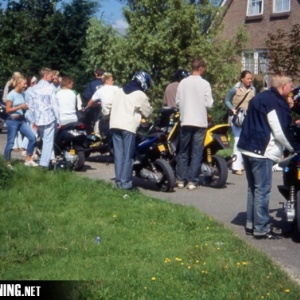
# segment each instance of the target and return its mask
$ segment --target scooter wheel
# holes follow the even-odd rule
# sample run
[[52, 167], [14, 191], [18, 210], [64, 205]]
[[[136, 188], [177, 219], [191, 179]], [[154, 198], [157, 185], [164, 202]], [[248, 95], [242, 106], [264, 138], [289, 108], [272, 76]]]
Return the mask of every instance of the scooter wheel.
[[154, 163], [158, 171], [162, 173], [163, 175], [163, 177], [160, 183], [157, 184], [157, 185], [161, 191], [166, 192], [170, 192], [174, 189], [176, 182], [176, 180], [174, 172], [169, 163], [165, 160], [161, 159], [157, 159]]
[[300, 191], [298, 191], [297, 194], [296, 210], [296, 218], [297, 228], [298, 234], [300, 237]]
[[225, 159], [222, 157], [218, 155], [213, 155], [212, 158], [212, 163], [213, 173], [212, 177], [208, 178], [210, 183], [210, 186], [216, 188], [222, 188], [225, 184], [227, 180], [228, 174], [228, 167]]
[[84, 151], [77, 151], [77, 154], [78, 158], [73, 167], [74, 170], [78, 171], [82, 169], [84, 165], [85, 161], [85, 156]]

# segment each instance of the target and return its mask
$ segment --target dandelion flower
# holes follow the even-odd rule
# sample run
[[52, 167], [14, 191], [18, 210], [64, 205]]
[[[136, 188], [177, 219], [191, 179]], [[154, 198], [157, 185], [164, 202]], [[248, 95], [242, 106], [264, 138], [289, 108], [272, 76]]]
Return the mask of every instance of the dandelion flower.
[[290, 292], [290, 289], [285, 289], [285, 292], [288, 293]]
[[238, 267], [240, 264], [240, 262], [237, 262]]
[[270, 296], [270, 293], [268, 291], [267, 296]]
[[205, 273], [206, 274], [209, 272], [206, 270]]
[[151, 280], [154, 281], [156, 280], [156, 277], [152, 277]]
[[265, 277], [268, 279], [271, 277], [267, 276]]
[[242, 262], [243, 265], [247, 265], [247, 262]]
[[199, 260], [196, 260], [196, 263], [199, 263]]
[[196, 245], [196, 249], [197, 248], [200, 246]]
[[208, 244], [205, 244], [205, 246], [208, 246]]
[[182, 261], [182, 259], [177, 257], [174, 259], [177, 261]]
[[148, 287], [144, 287], [145, 291], [147, 288]]
[[208, 226], [206, 228], [208, 231], [210, 227]]
[[181, 261], [181, 265], [184, 265], [183, 261], [182, 263]]
[[117, 218], [117, 215], [113, 215], [113, 218]]
[[204, 269], [203, 271], [202, 269], [202, 273], [205, 273]]
[[189, 269], [192, 267], [188, 266], [188, 270]]
[[204, 262], [203, 265], [206, 265], [206, 262]]
[[265, 296], [261, 296], [262, 300], [264, 297]]
[[220, 251], [220, 248], [218, 246], [217, 250]]
[[165, 258], [164, 261], [166, 263], [168, 263], [172, 261], [168, 258]]

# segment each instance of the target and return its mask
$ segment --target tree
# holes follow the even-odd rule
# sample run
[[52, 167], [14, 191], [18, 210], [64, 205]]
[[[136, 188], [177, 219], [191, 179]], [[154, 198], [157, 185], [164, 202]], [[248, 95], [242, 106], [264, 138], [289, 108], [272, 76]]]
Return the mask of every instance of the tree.
[[268, 50], [268, 60], [269, 58], [268, 70], [270, 74], [286, 73], [286, 74], [295, 78], [299, 79], [300, 75], [299, 52], [300, 54], [300, 24], [294, 24], [289, 32], [282, 29], [278, 29], [276, 33], [269, 33], [266, 43]]
[[[190, 70], [190, 59], [196, 56], [203, 57], [207, 65], [207, 72], [205, 76], [212, 84], [215, 102], [222, 101], [231, 86], [236, 82], [240, 68], [236, 58], [240, 55], [242, 47], [247, 39], [244, 28], [239, 30], [236, 37], [231, 41], [220, 41], [215, 38], [220, 31], [221, 15], [221, 9], [218, 5], [219, 1], [204, 0], [200, 1], [174, 0], [127, 0], [122, 2], [128, 5], [123, 9], [125, 19], [129, 25], [126, 36], [117, 36], [113, 31], [109, 31], [107, 25], [92, 22], [88, 31], [87, 40], [87, 47], [84, 51], [85, 55], [89, 61], [90, 66], [95, 63], [106, 67], [113, 72], [119, 84], [125, 83], [131, 74], [140, 69], [151, 73], [153, 64], [156, 68], [155, 87], [150, 93], [152, 103], [158, 110], [161, 106], [164, 89], [178, 68], [185, 68]], [[110, 36], [100, 37], [106, 41], [105, 47], [97, 37], [97, 30]], [[101, 47], [94, 47], [100, 44], [110, 51], [104, 54]], [[107, 31], [102, 30], [104, 25]], [[223, 115], [225, 110], [223, 107]]]
[[41, 67], [48, 67], [59, 70], [63, 74], [73, 77], [75, 81], [76, 90], [83, 91], [90, 76], [85, 72], [86, 66], [82, 56], [82, 50], [86, 45], [86, 31], [89, 25], [89, 19], [97, 10], [98, 6], [97, 2], [88, 0], [73, 0], [68, 4], [63, 4], [61, 8], [57, 9], [60, 0], [56, 1], [50, 0], [21, 0], [17, 2], [13, 1], [9, 2], [6, 10], [2, 11], [0, 19], [0, 56], [3, 69], [0, 70], [0, 82], [5, 82], [10, 75], [12, 71], [17, 69], [26, 75], [37, 74]]

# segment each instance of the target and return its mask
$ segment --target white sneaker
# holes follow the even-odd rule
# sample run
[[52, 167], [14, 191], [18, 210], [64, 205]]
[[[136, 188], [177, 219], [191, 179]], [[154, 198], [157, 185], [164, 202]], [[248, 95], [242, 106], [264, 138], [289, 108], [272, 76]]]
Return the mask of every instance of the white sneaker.
[[282, 171], [283, 169], [277, 164], [279, 163], [275, 164], [272, 168], [273, 173], [274, 172], [278, 171]]
[[27, 162], [25, 161], [24, 165], [27, 166], [33, 167], [37, 167], [39, 165], [36, 163], [32, 160], [31, 160]]
[[13, 170], [14, 169], [12, 165], [11, 164], [7, 164], [7, 168], [10, 168], [8, 169]]

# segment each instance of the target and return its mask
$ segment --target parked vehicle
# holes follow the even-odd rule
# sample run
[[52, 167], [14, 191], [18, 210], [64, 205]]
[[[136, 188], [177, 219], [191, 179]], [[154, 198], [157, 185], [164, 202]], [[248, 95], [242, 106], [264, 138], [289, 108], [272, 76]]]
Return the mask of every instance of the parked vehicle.
[[285, 202], [280, 202], [283, 206], [286, 216], [288, 222], [292, 223], [297, 230], [300, 236], [300, 154], [296, 153], [291, 155], [280, 162], [279, 165], [283, 170], [283, 175], [284, 179], [283, 185], [278, 185], [278, 190], [283, 196], [286, 200]]
[[[81, 170], [84, 165], [85, 161], [84, 149], [87, 147], [87, 138], [85, 129], [85, 125], [81, 122], [73, 122], [62, 126], [56, 135], [54, 145], [54, 149], [55, 155], [58, 159], [57, 164], [64, 165], [64, 166], [74, 170]], [[37, 144], [37, 154], [41, 157], [42, 141], [39, 137]]]
[[[206, 134], [204, 142], [204, 149], [203, 158], [201, 166], [201, 172], [204, 176], [204, 184], [217, 188], [221, 188], [225, 185], [228, 175], [228, 165], [237, 157], [231, 156], [224, 158], [216, 153], [222, 149], [230, 148], [228, 130], [229, 132], [230, 124], [213, 125], [210, 117], [209, 120], [209, 127]], [[179, 123], [180, 114], [178, 108], [165, 108], [160, 111], [159, 116], [150, 130], [151, 133], [156, 131], [165, 133], [167, 137], [167, 141], [165, 145], [166, 150], [164, 158], [168, 160], [175, 170], [177, 155], [179, 148], [179, 144], [180, 122]]]
[[5, 104], [1, 102], [0, 105], [0, 133], [4, 130], [6, 130], [6, 118], [7, 120], [6, 108]]
[[161, 191], [166, 192], [170, 192], [175, 188], [176, 180], [174, 172], [167, 160], [161, 158], [166, 154], [164, 152], [166, 151], [165, 147], [167, 136], [163, 133], [156, 133], [144, 135], [138, 131], [136, 139], [136, 146], [134, 158], [134, 165], [133, 169], [136, 177], [139, 177], [150, 181], [155, 183]]

